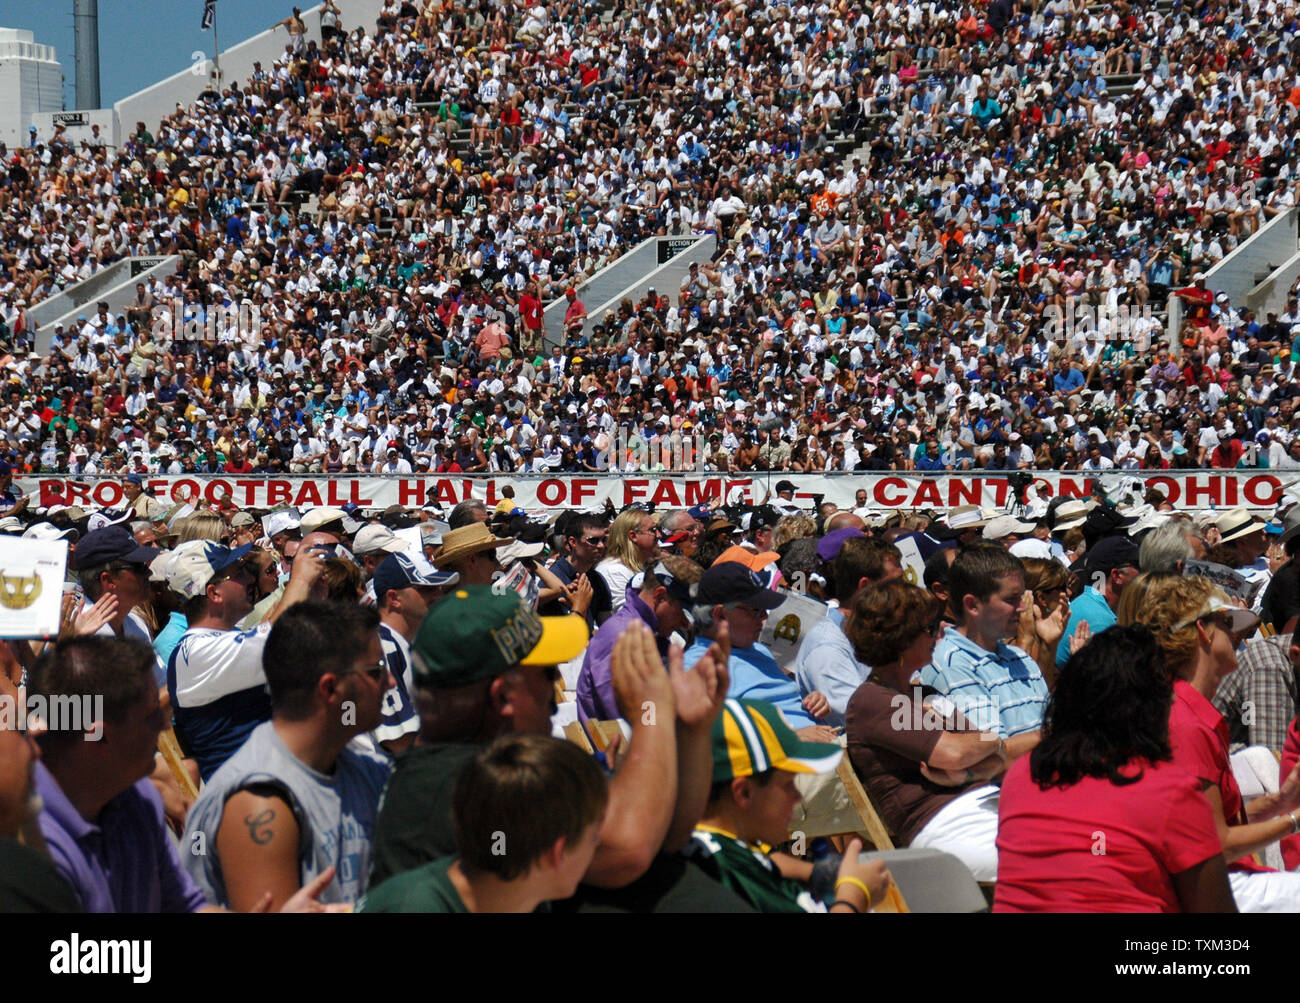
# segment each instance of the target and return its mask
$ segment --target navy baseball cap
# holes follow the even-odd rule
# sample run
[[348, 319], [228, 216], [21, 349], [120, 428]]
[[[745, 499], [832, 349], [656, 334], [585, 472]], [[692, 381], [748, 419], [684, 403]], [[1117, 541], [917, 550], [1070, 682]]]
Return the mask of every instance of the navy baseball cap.
[[133, 564], [148, 565], [159, 555], [158, 549], [140, 545], [125, 526], [118, 524], [94, 530], [81, 539], [75, 552], [76, 570], [99, 567], [117, 561]]
[[671, 597], [685, 604], [689, 604], [692, 600], [691, 586], [674, 575], [662, 561], [648, 569], [647, 573], [666, 589]]
[[1126, 566], [1139, 567], [1140, 548], [1129, 536], [1111, 536], [1101, 539], [1086, 551], [1084, 564], [1092, 571], [1108, 572]]
[[424, 558], [407, 553], [390, 554], [377, 566], [373, 576], [376, 599], [381, 602], [388, 591], [413, 586], [445, 586], [459, 582], [459, 573], [441, 571]]
[[779, 593], [766, 587], [764, 580], [744, 564], [728, 561], [713, 566], [705, 571], [695, 587], [696, 591], [695, 606], [706, 606], [733, 603], [742, 603], [766, 610], [774, 609], [785, 603], [785, 597]]
[[124, 479], [129, 483], [139, 486], [143, 486], [143, 479], [141, 475], [137, 474], [130, 474]]

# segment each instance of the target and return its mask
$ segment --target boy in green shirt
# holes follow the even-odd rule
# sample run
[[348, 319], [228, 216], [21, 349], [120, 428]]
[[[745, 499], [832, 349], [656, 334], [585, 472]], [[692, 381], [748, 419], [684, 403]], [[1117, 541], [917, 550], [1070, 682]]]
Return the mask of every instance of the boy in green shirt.
[[573, 744], [542, 735], [525, 734], [502, 737], [469, 763], [458, 778], [453, 795], [453, 822], [458, 853], [401, 873], [384, 882], [363, 899], [359, 911], [369, 913], [533, 912], [542, 902], [571, 898], [594, 856], [608, 800], [607, 782], [595, 760]]
[[[801, 798], [793, 780], [800, 773], [827, 773], [835, 770], [844, 751], [838, 744], [805, 742], [792, 730], [776, 707], [766, 701], [727, 699], [712, 731], [714, 761], [713, 784], [705, 812], [685, 853], [710, 875], [761, 912], [828, 912], [807, 886], [812, 877], [813, 865], [782, 854], [773, 854], [771, 847], [787, 840], [793, 810]], [[866, 912], [883, 900], [891, 879], [883, 861], [860, 862], [861, 841], [856, 837], [849, 842], [835, 878], [831, 912]]]

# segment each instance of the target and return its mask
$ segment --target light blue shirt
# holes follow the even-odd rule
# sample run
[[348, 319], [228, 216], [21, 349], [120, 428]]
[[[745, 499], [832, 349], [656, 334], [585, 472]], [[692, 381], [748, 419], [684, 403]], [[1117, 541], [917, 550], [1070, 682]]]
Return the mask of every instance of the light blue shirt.
[[160, 663], [159, 686], [166, 686], [166, 666], [174, 649], [188, 628], [188, 623], [184, 614], [178, 611], [172, 611], [169, 616], [168, 622], [160, 631], [152, 645]]
[[843, 727], [847, 703], [855, 691], [871, 675], [871, 667], [857, 660], [851, 643], [844, 631], [844, 615], [838, 608], [829, 610], [827, 616], [810, 630], [801, 643], [796, 656], [795, 672], [801, 696], [805, 696], [814, 691], [823, 693], [831, 707], [831, 712], [821, 723], [835, 727]]
[[[728, 697], [739, 699], [764, 700], [779, 708], [792, 729], [797, 730], [818, 723], [804, 710], [798, 685], [784, 673], [767, 648], [759, 642], [748, 648], [732, 647], [728, 668], [730, 677]], [[683, 654], [683, 668], [689, 671], [713, 643], [710, 639], [699, 636]]]
[[1000, 641], [995, 651], [987, 651], [950, 626], [935, 647], [932, 662], [921, 670], [921, 682], [949, 697], [966, 718], [982, 730], [1006, 738], [1040, 729], [1048, 688], [1040, 670], [1032, 658], [1018, 647]]
[[1058, 669], [1064, 666], [1070, 655], [1070, 641], [1080, 621], [1086, 620], [1093, 635], [1102, 632], [1117, 622], [1117, 618], [1102, 595], [1093, 586], [1089, 586], [1070, 604], [1070, 615], [1065, 632], [1059, 643], [1055, 658], [1055, 663]]

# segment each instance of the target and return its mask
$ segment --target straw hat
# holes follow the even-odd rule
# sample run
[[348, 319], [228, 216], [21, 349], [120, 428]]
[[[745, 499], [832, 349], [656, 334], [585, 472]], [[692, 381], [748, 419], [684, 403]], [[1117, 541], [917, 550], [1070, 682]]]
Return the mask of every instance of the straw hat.
[[1255, 519], [1247, 510], [1238, 508], [1222, 516], [1216, 521], [1216, 525], [1221, 535], [1221, 542], [1225, 543], [1234, 541], [1265, 529], [1265, 524]]
[[502, 538], [494, 536], [485, 523], [477, 522], [444, 533], [440, 547], [433, 556], [433, 563], [440, 568], [445, 568], [457, 561], [480, 552], [507, 546], [515, 542], [515, 538]]
[[950, 530], [957, 531], [983, 529], [993, 519], [993, 514], [984, 511], [974, 505], [963, 505], [953, 509], [949, 512], [946, 522]]
[[1088, 514], [1092, 507], [1084, 500], [1071, 500], [1060, 505], [1055, 514], [1055, 522], [1053, 526], [1053, 532], [1060, 532], [1081, 526], [1086, 522]]

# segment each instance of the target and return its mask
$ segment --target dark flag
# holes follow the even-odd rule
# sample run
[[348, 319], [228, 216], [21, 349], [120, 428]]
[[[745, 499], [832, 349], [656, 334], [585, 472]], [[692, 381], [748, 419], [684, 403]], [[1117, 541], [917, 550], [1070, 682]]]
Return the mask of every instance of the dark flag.
[[204, 0], [204, 7], [201, 26], [201, 30], [209, 30], [213, 24], [215, 13], [216, 0]]

